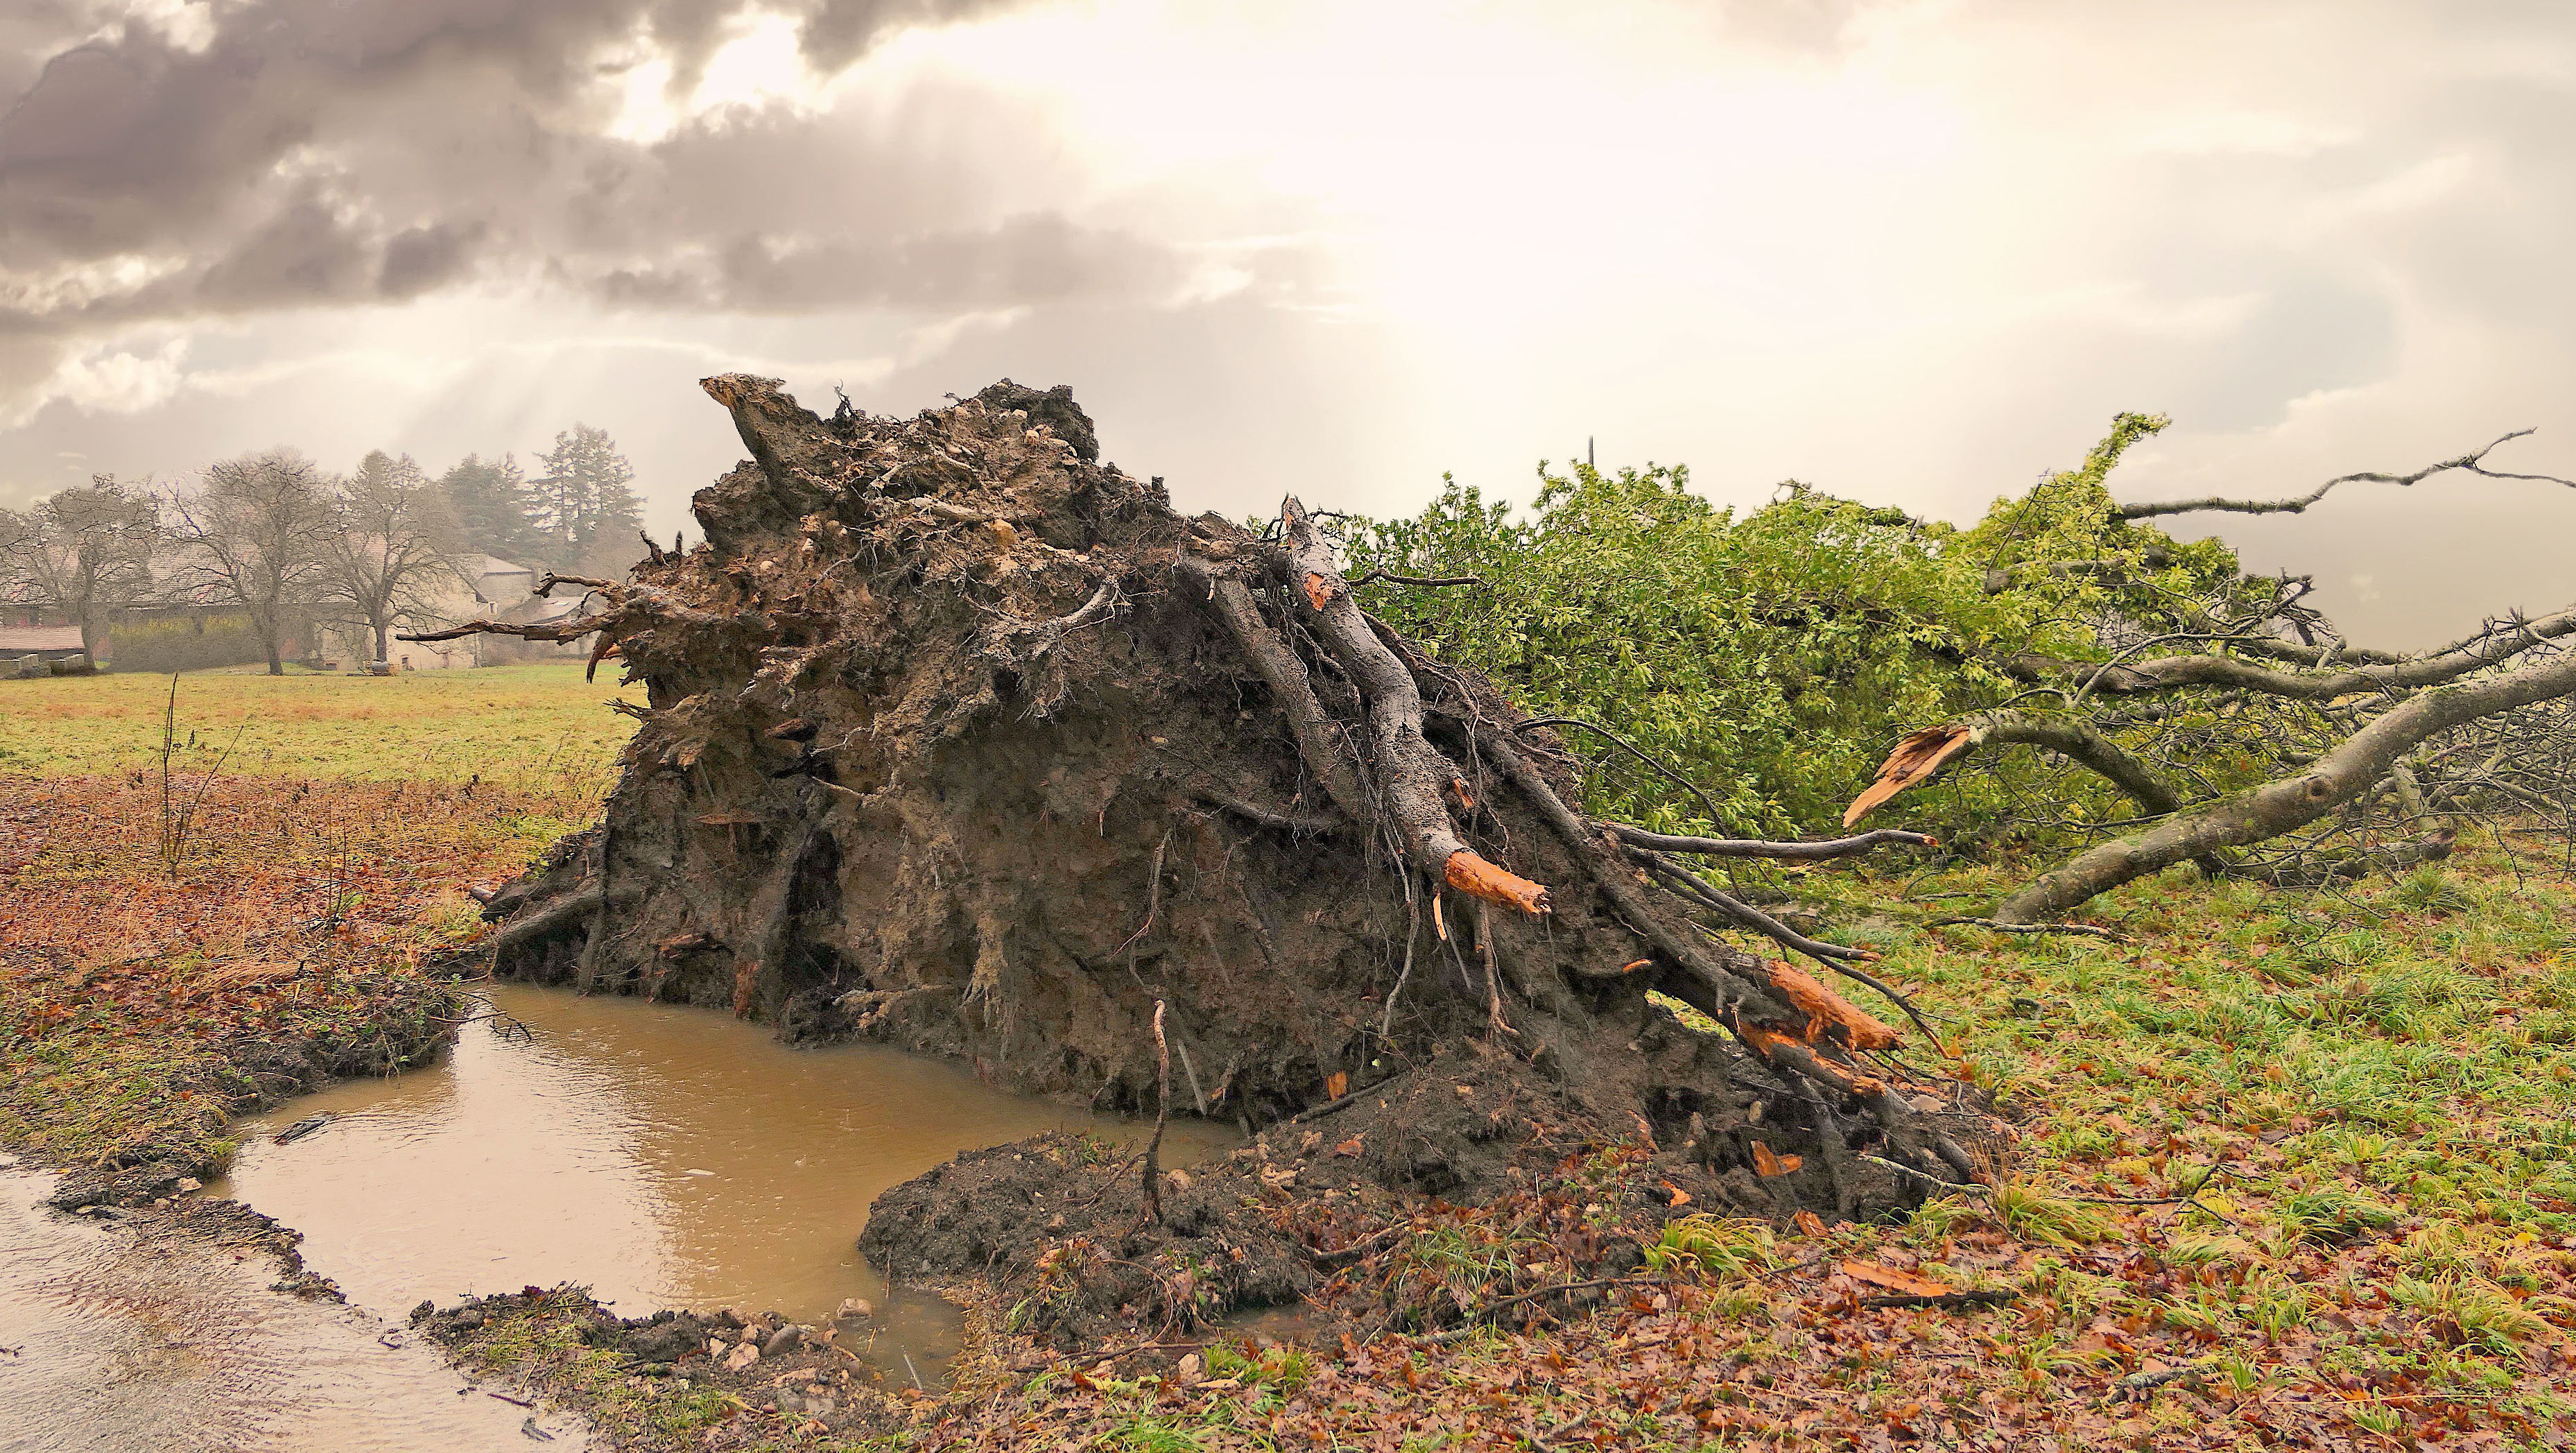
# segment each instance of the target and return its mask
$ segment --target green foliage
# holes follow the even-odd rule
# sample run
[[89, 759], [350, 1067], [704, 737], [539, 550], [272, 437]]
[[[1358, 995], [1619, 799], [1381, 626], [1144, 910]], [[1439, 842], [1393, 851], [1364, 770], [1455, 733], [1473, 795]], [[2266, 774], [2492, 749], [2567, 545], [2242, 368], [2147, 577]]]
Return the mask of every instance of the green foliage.
[[2336, 1242], [2349, 1240], [2373, 1229], [2384, 1229], [2396, 1223], [2398, 1211], [2385, 1203], [2338, 1186], [2328, 1186], [2284, 1197], [2281, 1208], [2284, 1223], [2302, 1240]]
[[1664, 1274], [1690, 1268], [1725, 1279], [1767, 1272], [1785, 1264], [1771, 1229], [1762, 1222], [1738, 1219], [1721, 1220], [1703, 1214], [1677, 1218], [1664, 1224], [1655, 1238], [1643, 1244], [1645, 1265]]
[[[2119, 640], [2208, 630], [2211, 606], [2268, 595], [2216, 541], [2187, 545], [2116, 518], [2106, 481], [2126, 449], [2165, 426], [2162, 417], [2123, 413], [2077, 469], [2049, 475], [1966, 530], [1830, 496], [1793, 480], [1773, 502], [1741, 516], [1691, 493], [1685, 468], [1540, 470], [1541, 489], [1526, 516], [1453, 481], [1414, 519], [1358, 522], [1345, 539], [1353, 575], [1478, 576], [1481, 587], [1438, 589], [1383, 582], [1364, 587], [1371, 609], [1443, 659], [1479, 668], [1533, 715], [1578, 717], [1624, 737], [1687, 776], [1707, 800], [1628, 760], [1605, 755], [1587, 787], [1594, 810], [1665, 829], [1794, 835], [1830, 828], [1897, 738], [1917, 728], [2008, 702], [2030, 711], [2064, 707], [2066, 692], [2033, 691], [2004, 668], [2019, 653], [2098, 660]], [[2018, 751], [1905, 802], [1910, 819], [1952, 838], [1990, 838], [2008, 816], [2024, 834], [2051, 830], [2006, 803], [2040, 798], [2074, 830], [2127, 815], [2125, 802], [2101, 783]], [[2193, 740], [2195, 765], [2220, 789], [2263, 775], [2272, 728], [2249, 719], [2235, 728], [2212, 719]], [[1588, 757], [1611, 749], [1598, 735], [1570, 725], [1559, 732]]]

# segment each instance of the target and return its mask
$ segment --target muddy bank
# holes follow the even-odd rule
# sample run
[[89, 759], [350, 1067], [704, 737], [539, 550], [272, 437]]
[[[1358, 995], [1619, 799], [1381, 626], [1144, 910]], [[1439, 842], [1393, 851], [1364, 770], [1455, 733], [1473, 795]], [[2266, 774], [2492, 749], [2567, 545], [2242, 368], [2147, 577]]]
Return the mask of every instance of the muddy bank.
[[[1060, 1136], [972, 1153], [890, 1191], [875, 1204], [860, 1249], [894, 1276], [939, 1284], [963, 1300], [1010, 1309], [996, 1330], [1045, 1350], [1079, 1355], [1120, 1343], [1223, 1338], [1227, 1322], [1259, 1308], [1301, 1307], [1309, 1337], [1446, 1327], [1488, 1315], [1484, 1303], [1513, 1298], [1507, 1321], [1516, 1326], [1562, 1314], [1584, 1301], [1540, 1289], [1630, 1273], [1668, 1220], [1710, 1214], [1788, 1222], [1816, 1200], [1865, 1205], [1899, 1200], [1890, 1172], [1819, 1133], [1812, 1111], [1784, 1086], [1765, 1091], [1749, 1066], [1747, 1099], [1720, 1120], [1682, 1103], [1660, 1122], [1625, 1112], [1620, 1083], [1561, 1082], [1512, 1055], [1470, 1042], [1264, 1131], [1252, 1145], [1162, 1179], [1159, 1220], [1146, 1209], [1139, 1158]], [[1548, 1224], [1473, 1302], [1404, 1281], [1404, 1257], [1453, 1221], [1509, 1221], [1511, 1205]], [[1646, 1074], [1727, 1050], [1668, 1018], [1632, 1043]]]

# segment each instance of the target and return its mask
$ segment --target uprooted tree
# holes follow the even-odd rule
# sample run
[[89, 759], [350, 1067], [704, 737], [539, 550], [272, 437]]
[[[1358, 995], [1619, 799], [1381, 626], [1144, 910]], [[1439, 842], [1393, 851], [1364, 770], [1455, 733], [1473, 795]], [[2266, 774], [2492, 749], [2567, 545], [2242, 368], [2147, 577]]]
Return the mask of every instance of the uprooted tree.
[[[2165, 420], [2127, 413], [2078, 468], [2052, 473], [1966, 529], [1838, 499], [1793, 482], [1772, 503], [1739, 517], [1689, 491], [1681, 470], [1548, 473], [1526, 518], [1454, 486], [1420, 516], [1353, 531], [1354, 574], [1377, 613], [1445, 660], [1477, 664], [1535, 713], [1581, 720], [1568, 739], [1591, 752], [1593, 796], [1673, 834], [1785, 834], [1850, 826], [1909, 787], [1901, 807], [1955, 852], [2062, 863], [2004, 901], [1987, 923], [2052, 919], [2117, 883], [2176, 863], [2287, 887], [2314, 887], [2443, 855], [2469, 817], [2576, 842], [2576, 664], [2561, 647], [2576, 630], [2576, 613], [2497, 620], [2455, 646], [2408, 656], [2350, 646], [2314, 608], [2306, 578], [2249, 574], [2218, 540], [2175, 541], [2152, 522], [2199, 511], [2296, 514], [2361, 481], [2406, 486], [2445, 475], [2564, 484], [2564, 479], [2491, 467], [2495, 444], [2406, 474], [2349, 474], [2292, 499], [2117, 503], [2109, 481], [2124, 452]], [[1748, 889], [1780, 886], [1734, 864]], [[1876, 784], [1842, 806], [1883, 757]]]
[[[2245, 877], [2283, 887], [2310, 887], [2448, 856], [2463, 821], [2485, 812], [2567, 839], [2576, 822], [2576, 650], [2576, 610], [2492, 619], [2470, 637], [2432, 651], [2402, 654], [2351, 645], [2305, 600], [2309, 578], [2247, 579], [2215, 542], [2200, 542], [2197, 571], [2165, 535], [2136, 521], [2196, 512], [2300, 513], [2346, 482], [2409, 484], [2455, 469], [2491, 478], [2571, 484], [2554, 476], [2487, 469], [2487, 454], [2527, 430], [2409, 474], [2342, 475], [2301, 496], [2271, 501], [2218, 498], [2117, 505], [2098, 486], [2078, 494], [2054, 479], [2025, 504], [2056, 513], [2045, 549], [2034, 551], [2001, 529], [1985, 589], [2002, 594], [2048, 579], [2094, 582], [2082, 626], [2092, 648], [2074, 659], [2028, 649], [2001, 658], [2002, 671], [2023, 687], [2004, 707], [1967, 713], [1903, 738], [1843, 818], [1845, 826], [1981, 748], [2034, 747], [2096, 776], [2128, 800], [2129, 814], [2097, 823], [2099, 838], [2005, 897], [1990, 921], [2002, 926], [2043, 925], [2118, 885], [2187, 862], [2212, 877]], [[2151, 433], [2163, 419], [2123, 416], [2114, 439]]]
[[[1990, 1173], [1978, 1143], [1992, 1122], [1895, 1058], [1901, 1034], [1824, 981], [1829, 969], [1868, 985], [1867, 952], [1813, 940], [1713, 883], [1684, 860], [1815, 859], [1931, 840], [1895, 829], [1808, 843], [1661, 833], [1585, 816], [1572, 752], [1471, 670], [1440, 663], [1364, 609], [1315, 517], [1292, 498], [1266, 531], [1174, 513], [1162, 488], [1098, 463], [1091, 424], [1068, 395], [1009, 384], [910, 420], [808, 412], [765, 379], [707, 379], [753, 457], [694, 500], [706, 543], [684, 554], [657, 550], [624, 581], [548, 577], [589, 592], [579, 617], [545, 626], [482, 621], [409, 640], [488, 632], [595, 641], [592, 663], [619, 658], [648, 697], [602, 821], [488, 902], [502, 972], [732, 1007], [802, 1033], [865, 1035], [968, 1061], [996, 1082], [1131, 1107], [1154, 1106], [1158, 1039], [1179, 1056], [1177, 1087], [1203, 1114], [1269, 1120], [1369, 1088], [1460, 1045], [1553, 1084], [1613, 1131], [1633, 1124], [1715, 1162], [1769, 1156], [1742, 1134], [1759, 1117], [1809, 1150], [1787, 1181], [1806, 1203], [1853, 1213]], [[1386, 1177], [1440, 1189], [1395, 1132], [1369, 1141]], [[1732, 1038], [1677, 1034], [1656, 992], [1697, 1008]], [[1721, 931], [1770, 940], [1819, 964], [1816, 975], [1729, 944]]]

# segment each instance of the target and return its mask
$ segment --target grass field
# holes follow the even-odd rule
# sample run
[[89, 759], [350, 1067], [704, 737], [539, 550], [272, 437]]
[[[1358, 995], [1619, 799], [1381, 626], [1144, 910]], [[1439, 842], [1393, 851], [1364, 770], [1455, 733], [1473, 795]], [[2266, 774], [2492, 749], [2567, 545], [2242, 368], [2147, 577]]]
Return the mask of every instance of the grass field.
[[[269, 776], [460, 782], [476, 777], [520, 788], [555, 790], [577, 782], [603, 788], [616, 749], [633, 733], [634, 720], [606, 708], [613, 699], [641, 700], [641, 688], [619, 688], [611, 675], [587, 684], [577, 662], [551, 662], [469, 670], [412, 673], [380, 678], [300, 673], [283, 677], [225, 672], [191, 672], [178, 677], [176, 769], [202, 773], [224, 757], [224, 771]], [[171, 677], [109, 674], [0, 682], [0, 775], [67, 776], [157, 769]]]

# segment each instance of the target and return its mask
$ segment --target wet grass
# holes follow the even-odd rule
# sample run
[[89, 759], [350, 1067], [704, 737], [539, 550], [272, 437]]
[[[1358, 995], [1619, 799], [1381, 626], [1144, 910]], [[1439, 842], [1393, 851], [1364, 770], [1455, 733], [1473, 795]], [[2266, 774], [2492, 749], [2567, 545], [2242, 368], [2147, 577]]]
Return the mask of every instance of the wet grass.
[[[579, 662], [548, 662], [478, 669], [412, 673], [380, 678], [309, 674], [278, 676], [193, 671], [178, 678], [178, 771], [204, 773], [223, 757], [226, 772], [276, 776], [427, 782], [481, 781], [521, 792], [604, 791], [617, 749], [633, 734], [634, 720], [605, 708], [611, 700], [641, 700], [641, 688], [620, 688], [611, 672], [587, 684]], [[59, 777], [158, 769], [169, 676], [113, 674], [0, 682], [0, 774]]]

